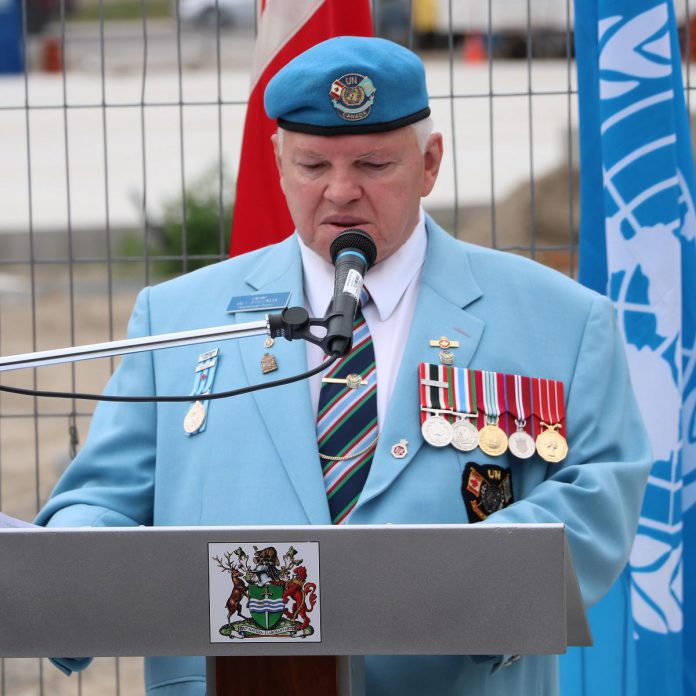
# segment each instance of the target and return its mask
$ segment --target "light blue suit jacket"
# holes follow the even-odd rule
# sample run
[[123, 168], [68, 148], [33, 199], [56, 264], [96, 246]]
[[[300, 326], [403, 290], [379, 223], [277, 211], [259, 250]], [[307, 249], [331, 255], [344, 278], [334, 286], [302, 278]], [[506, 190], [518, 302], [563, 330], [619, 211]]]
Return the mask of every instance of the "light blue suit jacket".
[[[650, 465], [649, 447], [632, 394], [622, 344], [610, 302], [565, 277], [528, 260], [456, 241], [428, 219], [428, 247], [414, 319], [372, 467], [349, 524], [402, 523], [466, 523], [467, 517], [460, 490], [462, 475], [467, 462], [510, 467], [516, 501], [487, 519], [490, 523], [563, 522], [567, 529], [583, 597], [589, 606], [604, 594], [625, 564], [636, 527], [643, 489]], [[38, 520], [42, 524], [65, 526], [330, 524], [330, 519], [316, 444], [315, 418], [306, 381], [211, 403], [206, 431], [190, 438], [181, 425], [189, 404], [99, 404], [86, 444], [59, 482]], [[428, 341], [442, 335], [458, 338], [457, 365], [562, 380], [565, 386], [569, 455], [561, 465], [548, 464], [537, 456], [525, 461], [506, 455], [492, 459], [478, 450], [469, 454], [425, 445], [420, 432], [417, 365], [437, 358]], [[291, 291], [290, 304], [303, 305], [302, 264], [295, 237], [280, 243], [141, 291], [128, 329], [131, 336], [155, 334], [229, 323], [226, 307], [232, 295]], [[501, 670], [467, 657], [435, 657], [372, 657], [367, 660], [368, 694], [508, 695], [557, 694], [556, 657], [528, 656]], [[212, 344], [126, 356], [107, 387], [109, 394], [184, 394], [190, 391], [198, 355]], [[262, 336], [217, 344], [221, 350], [214, 390], [220, 391], [300, 373], [307, 368], [305, 343], [277, 341], [272, 350], [279, 363], [278, 373], [261, 374]], [[159, 696], [186, 696], [204, 693], [204, 661], [200, 658], [148, 658], [146, 668], [147, 689]], [[403, 438], [408, 441], [408, 455], [401, 460], [390, 455], [391, 446]], [[238, 321], [260, 320], [266, 312], [240, 314]]]

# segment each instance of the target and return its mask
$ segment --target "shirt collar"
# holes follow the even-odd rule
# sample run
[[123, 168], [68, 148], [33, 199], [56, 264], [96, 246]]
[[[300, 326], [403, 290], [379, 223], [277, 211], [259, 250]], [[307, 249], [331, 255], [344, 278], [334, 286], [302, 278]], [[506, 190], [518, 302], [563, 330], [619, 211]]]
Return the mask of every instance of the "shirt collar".
[[[418, 223], [409, 237], [396, 252], [370, 269], [365, 278], [365, 284], [376, 307], [381, 321], [388, 320], [409, 285], [418, 274], [424, 262], [427, 245], [427, 237], [424, 214], [421, 207]], [[334, 286], [334, 267], [306, 245], [297, 235], [302, 260], [305, 299], [312, 316], [319, 317], [324, 315], [332, 298]]]

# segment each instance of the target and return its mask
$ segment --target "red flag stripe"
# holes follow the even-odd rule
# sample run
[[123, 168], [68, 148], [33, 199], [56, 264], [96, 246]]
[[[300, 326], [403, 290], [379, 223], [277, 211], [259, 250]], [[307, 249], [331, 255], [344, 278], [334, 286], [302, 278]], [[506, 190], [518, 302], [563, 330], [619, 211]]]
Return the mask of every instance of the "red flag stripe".
[[[314, 12], [306, 0], [266, 0], [263, 7], [262, 28], [273, 26], [281, 37], [285, 36], [282, 31], [283, 19], [287, 22], [287, 39], [264, 45], [258, 49], [261, 57], [257, 58], [261, 71], [251, 92], [247, 109], [237, 182], [230, 248], [230, 255], [239, 255], [282, 240], [292, 233], [294, 226], [279, 184], [271, 138], [276, 130], [276, 123], [266, 116], [263, 106], [263, 93], [272, 76], [293, 58], [317, 43], [338, 35], [373, 35], [369, 0], [325, 0]], [[307, 19], [292, 33], [298, 23], [298, 15]], [[277, 18], [267, 13], [277, 14]]]

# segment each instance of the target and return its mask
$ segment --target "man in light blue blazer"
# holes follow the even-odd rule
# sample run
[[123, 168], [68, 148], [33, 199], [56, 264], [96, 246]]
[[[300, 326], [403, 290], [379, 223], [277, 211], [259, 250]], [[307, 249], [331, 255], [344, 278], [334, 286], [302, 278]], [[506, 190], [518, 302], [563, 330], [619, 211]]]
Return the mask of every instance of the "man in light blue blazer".
[[[565, 523], [583, 597], [588, 606], [605, 593], [628, 559], [650, 463], [649, 448], [631, 390], [622, 344], [610, 302], [563, 276], [526, 259], [455, 241], [421, 211], [420, 202], [435, 183], [442, 155], [442, 136], [431, 132], [422, 62], [408, 50], [379, 39], [340, 37], [314, 47], [282, 69], [266, 90], [266, 109], [281, 127], [275, 145], [281, 181], [298, 232], [284, 242], [209, 267], [140, 292], [129, 327], [131, 337], [227, 324], [229, 298], [290, 292], [290, 302], [322, 315], [331, 296], [333, 279], [327, 247], [342, 229], [360, 226], [376, 240], [378, 261], [365, 277], [374, 302], [364, 315], [374, 338], [379, 389], [379, 434], [369, 474], [347, 524], [422, 523], [466, 523], [470, 518], [461, 484], [467, 465], [501, 467], [511, 473], [514, 496], [481, 523]], [[318, 382], [301, 382], [209, 404], [203, 428], [191, 434], [182, 427], [189, 404], [101, 404], [96, 410], [87, 444], [66, 471], [38, 519], [51, 526], [248, 525], [331, 524], [316, 436]], [[568, 456], [560, 463], [456, 450], [428, 445], [421, 434], [418, 364], [438, 362], [430, 341], [441, 336], [457, 337], [456, 366], [558, 380], [564, 384]], [[260, 337], [126, 356], [108, 385], [107, 394], [187, 394], [201, 351], [218, 349], [214, 392], [301, 373], [321, 358], [303, 343], [279, 341], [269, 348]], [[367, 694], [519, 695], [552, 695], [558, 692], [557, 662], [554, 656], [526, 656], [514, 662], [500, 658], [383, 656], [366, 658]], [[147, 691], [154, 696], [192, 696], [206, 693], [203, 658], [148, 658], [146, 666]], [[265, 375], [259, 363], [264, 351], [272, 354], [278, 369]], [[264, 310], [241, 313], [239, 322], [264, 318]], [[65, 670], [84, 665], [64, 660]]]

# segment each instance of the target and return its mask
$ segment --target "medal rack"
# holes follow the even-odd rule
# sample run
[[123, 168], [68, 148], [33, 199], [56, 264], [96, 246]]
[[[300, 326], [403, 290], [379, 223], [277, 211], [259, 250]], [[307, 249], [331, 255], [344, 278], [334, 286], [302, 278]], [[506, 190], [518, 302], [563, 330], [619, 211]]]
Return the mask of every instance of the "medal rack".
[[425, 441], [433, 447], [451, 446], [463, 452], [471, 452], [478, 448], [490, 457], [497, 457], [509, 452], [518, 459], [530, 459], [535, 453], [549, 463], [560, 463], [567, 456], [568, 446], [565, 437], [565, 411], [563, 382], [556, 380], [527, 377], [490, 371], [461, 368], [448, 364], [420, 363], [419, 368], [419, 390], [421, 417], [421, 431]]

